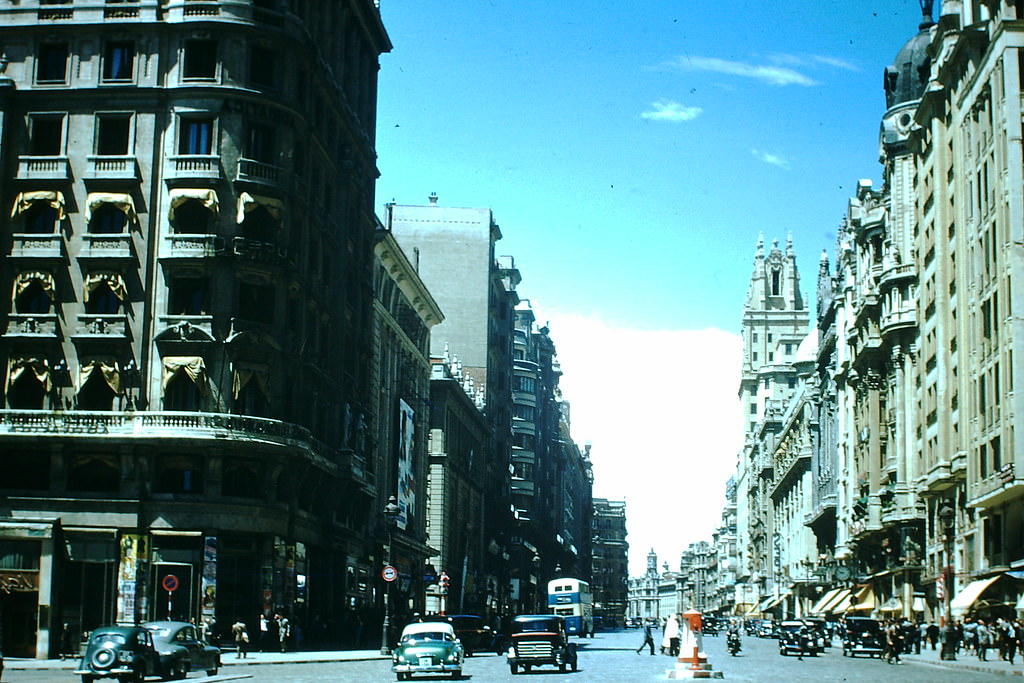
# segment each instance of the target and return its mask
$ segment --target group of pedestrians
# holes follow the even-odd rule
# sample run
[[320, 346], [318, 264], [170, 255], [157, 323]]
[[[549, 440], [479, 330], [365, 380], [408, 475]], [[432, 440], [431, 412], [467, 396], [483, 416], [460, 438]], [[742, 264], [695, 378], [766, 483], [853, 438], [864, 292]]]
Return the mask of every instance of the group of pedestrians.
[[[979, 619], [966, 618], [960, 628], [962, 635], [962, 646], [965, 653], [975, 654], [980, 661], [988, 661], [990, 652], [997, 652], [999, 660], [1013, 664], [1018, 651], [1024, 659], [1024, 623], [1019, 619]], [[954, 651], [959, 652], [960, 646]]]
[[[281, 653], [287, 652], [293, 639], [293, 632], [291, 621], [285, 616], [276, 612], [270, 620], [265, 613], [260, 613], [258, 619], [258, 631], [255, 644], [259, 652], [263, 652], [273, 649], [279, 649]], [[236, 658], [246, 658], [252, 644], [247, 625], [241, 619], [237, 619], [232, 626], [232, 636], [237, 648]]]

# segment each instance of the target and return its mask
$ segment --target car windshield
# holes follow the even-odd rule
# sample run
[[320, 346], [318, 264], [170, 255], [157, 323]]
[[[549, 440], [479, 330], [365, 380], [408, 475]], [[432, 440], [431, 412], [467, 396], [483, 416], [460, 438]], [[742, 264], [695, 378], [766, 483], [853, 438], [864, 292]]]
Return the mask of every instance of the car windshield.
[[861, 633], [876, 634], [880, 632], [880, 625], [874, 621], [866, 621], [862, 622], [847, 622], [847, 629], [852, 632]]
[[93, 640], [97, 642], [101, 641], [108, 643], [125, 644], [127, 641], [127, 637], [121, 633], [103, 632], [105, 633], [94, 634]]
[[514, 628], [516, 632], [555, 632], [559, 631], [557, 622], [550, 620], [538, 619], [527, 621], [516, 621]]
[[449, 635], [443, 632], [437, 631], [424, 631], [407, 634], [403, 636], [403, 642], [408, 642], [412, 643], [424, 641], [443, 641], [451, 639]]
[[173, 630], [169, 627], [163, 627], [152, 625], [146, 627], [146, 629], [155, 635], [162, 638], [168, 638], [171, 634]]

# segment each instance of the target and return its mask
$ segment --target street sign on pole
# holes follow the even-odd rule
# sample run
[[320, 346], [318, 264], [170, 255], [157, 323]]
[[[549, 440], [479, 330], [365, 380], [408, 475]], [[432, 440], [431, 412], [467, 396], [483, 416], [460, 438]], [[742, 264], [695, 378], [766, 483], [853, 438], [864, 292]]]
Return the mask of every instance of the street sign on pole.
[[395, 567], [390, 565], [386, 565], [382, 570], [381, 574], [383, 579], [387, 582], [391, 582], [395, 581], [398, 577], [398, 573]]
[[162, 582], [162, 586], [166, 591], [170, 592], [174, 592], [179, 586], [179, 581], [177, 577], [172, 574], [168, 574], [163, 578]]

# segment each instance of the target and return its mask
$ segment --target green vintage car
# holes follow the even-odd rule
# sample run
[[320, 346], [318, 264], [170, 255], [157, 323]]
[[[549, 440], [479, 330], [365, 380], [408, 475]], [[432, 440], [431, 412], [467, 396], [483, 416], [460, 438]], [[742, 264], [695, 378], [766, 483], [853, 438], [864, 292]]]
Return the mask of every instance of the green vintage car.
[[409, 680], [414, 673], [436, 674], [449, 672], [454, 680], [461, 678], [464, 658], [464, 649], [450, 624], [441, 622], [423, 622], [410, 624], [404, 628], [398, 645], [393, 653], [393, 670], [396, 674], [398, 680]]

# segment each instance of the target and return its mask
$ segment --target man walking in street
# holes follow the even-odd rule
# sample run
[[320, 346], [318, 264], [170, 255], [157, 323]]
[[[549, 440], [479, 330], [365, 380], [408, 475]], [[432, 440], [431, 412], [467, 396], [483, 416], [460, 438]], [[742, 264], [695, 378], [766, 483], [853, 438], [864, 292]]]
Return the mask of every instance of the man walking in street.
[[652, 628], [650, 620], [645, 620], [644, 625], [644, 640], [640, 647], [636, 650], [637, 654], [641, 653], [645, 646], [649, 646], [650, 650], [650, 655], [654, 656], [654, 640]]

